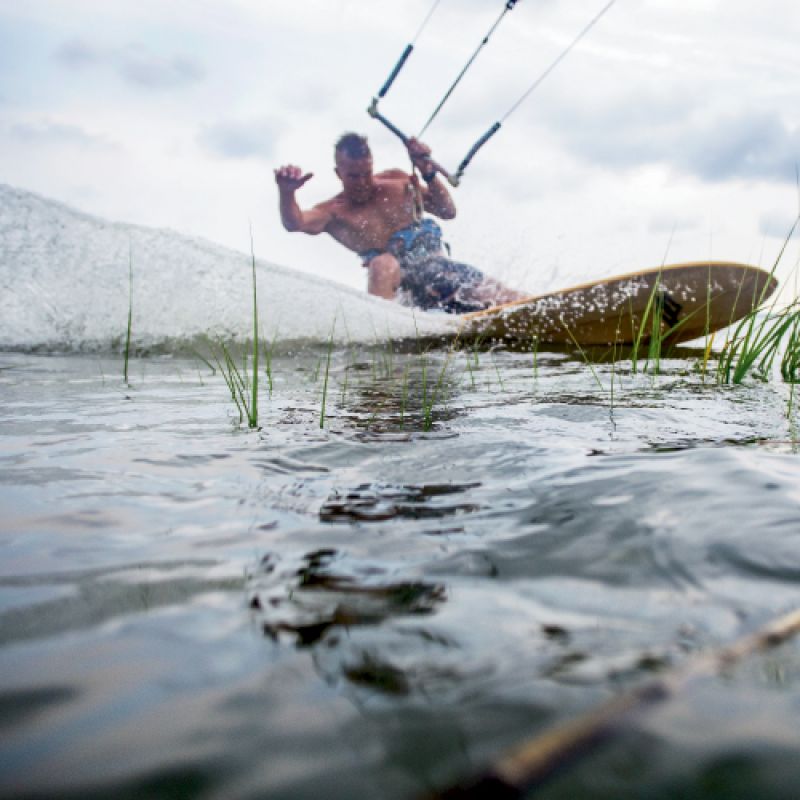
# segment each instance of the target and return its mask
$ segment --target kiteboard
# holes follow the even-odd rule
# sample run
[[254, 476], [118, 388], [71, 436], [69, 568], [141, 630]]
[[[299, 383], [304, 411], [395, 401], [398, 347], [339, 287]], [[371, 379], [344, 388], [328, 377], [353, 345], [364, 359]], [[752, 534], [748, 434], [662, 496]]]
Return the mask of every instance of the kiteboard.
[[683, 342], [711, 334], [736, 322], [764, 302], [776, 289], [777, 281], [771, 273], [753, 266], [728, 262], [694, 262], [670, 265], [614, 277], [512, 302], [465, 315], [461, 336], [483, 340], [530, 341], [534, 339], [544, 343], [589, 345], [631, 344], [658, 336], [669, 343]]

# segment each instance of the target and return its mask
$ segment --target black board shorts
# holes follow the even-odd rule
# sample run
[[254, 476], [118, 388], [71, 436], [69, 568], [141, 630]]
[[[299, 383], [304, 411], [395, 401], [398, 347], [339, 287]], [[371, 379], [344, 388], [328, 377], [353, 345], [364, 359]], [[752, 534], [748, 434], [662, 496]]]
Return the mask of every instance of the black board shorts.
[[440, 310], [449, 313], [465, 313], [482, 310], [491, 306], [489, 302], [476, 298], [476, 291], [485, 279], [485, 275], [479, 270], [469, 265], [453, 261], [444, 255], [430, 255], [423, 259], [406, 260], [399, 259], [402, 275], [400, 287], [401, 299], [408, 304], [426, 310]]
[[384, 253], [389, 253], [397, 259], [401, 268], [402, 276], [397, 299], [404, 304], [426, 310], [440, 310], [449, 313], [465, 313], [486, 309], [493, 304], [477, 298], [477, 289], [485, 280], [485, 275], [474, 267], [454, 261], [444, 254], [446, 249], [449, 254], [449, 246], [443, 243], [441, 229], [432, 218], [424, 218], [407, 227], [397, 231], [391, 236], [385, 250], [371, 249], [360, 253], [363, 265], [367, 267], [372, 259]]

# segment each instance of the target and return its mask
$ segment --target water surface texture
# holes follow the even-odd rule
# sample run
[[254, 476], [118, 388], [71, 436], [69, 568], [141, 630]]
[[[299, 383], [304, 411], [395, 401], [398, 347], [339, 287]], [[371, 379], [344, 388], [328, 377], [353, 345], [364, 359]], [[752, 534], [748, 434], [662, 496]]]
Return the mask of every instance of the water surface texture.
[[[126, 386], [119, 356], [0, 354], [0, 504], [0, 797], [413, 798], [460, 781], [508, 748], [800, 606], [800, 472], [788, 388], [776, 383], [720, 388], [695, 352], [662, 361], [660, 375], [632, 374], [629, 361], [587, 363], [565, 353], [402, 353], [383, 348], [334, 348], [329, 366], [325, 347], [272, 358], [272, 395], [262, 373], [259, 431], [243, 427], [221, 376], [195, 357], [134, 358]], [[545, 785], [535, 796], [554, 797], [796, 798], [800, 779], [800, 652], [792, 641], [691, 686]]]
[[[262, 348], [258, 428], [247, 429], [213, 358], [225, 342], [238, 370], [250, 371], [242, 347], [252, 332], [252, 257], [169, 232], [107, 222], [11, 187], [0, 188], [0, 798], [413, 799], [467, 780], [501, 753], [656, 677], [664, 676], [800, 606], [800, 501], [795, 392], [778, 381], [718, 386], [713, 351], [685, 349], [634, 369], [628, 354], [451, 350], [458, 324], [451, 316], [419, 313], [255, 259]], [[688, 684], [671, 699], [622, 727], [536, 792], [544, 798], [797, 798], [800, 784], [798, 645], [793, 640]], [[122, 355], [129, 306], [132, 310], [133, 356], [125, 383]]]

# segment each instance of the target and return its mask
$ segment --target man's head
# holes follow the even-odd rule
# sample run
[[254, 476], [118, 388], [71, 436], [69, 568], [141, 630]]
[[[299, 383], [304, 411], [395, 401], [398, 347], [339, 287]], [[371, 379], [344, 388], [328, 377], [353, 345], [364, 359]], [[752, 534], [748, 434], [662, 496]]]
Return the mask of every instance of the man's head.
[[366, 137], [353, 133], [346, 133], [337, 140], [335, 147], [335, 172], [343, 184], [344, 194], [351, 202], [359, 204], [368, 202], [372, 197], [374, 188], [372, 155]]

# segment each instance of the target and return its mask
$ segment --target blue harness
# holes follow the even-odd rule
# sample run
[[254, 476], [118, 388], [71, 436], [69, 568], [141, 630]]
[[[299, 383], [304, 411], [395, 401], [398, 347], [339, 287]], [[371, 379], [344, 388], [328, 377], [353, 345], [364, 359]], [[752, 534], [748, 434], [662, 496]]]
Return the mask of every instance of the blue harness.
[[442, 240], [442, 231], [439, 225], [431, 218], [424, 218], [419, 222], [393, 233], [388, 242], [385, 251], [375, 248], [359, 253], [364, 265], [382, 253], [387, 252], [395, 256], [401, 264], [413, 263], [421, 261], [440, 254], [443, 245]]

